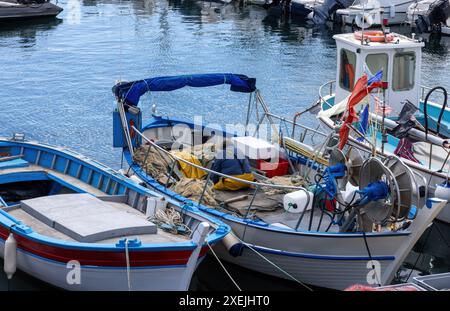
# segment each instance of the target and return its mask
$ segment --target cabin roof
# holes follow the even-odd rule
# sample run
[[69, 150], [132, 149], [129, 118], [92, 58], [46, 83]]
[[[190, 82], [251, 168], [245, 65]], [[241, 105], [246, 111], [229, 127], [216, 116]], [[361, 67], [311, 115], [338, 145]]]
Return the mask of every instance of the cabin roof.
[[360, 40], [356, 39], [354, 33], [346, 33], [344, 34], [338, 34], [333, 36], [334, 39], [343, 43], [348, 44], [356, 48], [365, 49], [372, 49], [370, 50], [378, 49], [383, 50], [405, 48], [420, 48], [424, 46], [424, 43], [414, 39], [395, 33], [390, 33], [395, 36], [393, 41], [387, 43], [383, 42], [371, 42], [367, 45], [361, 45]]

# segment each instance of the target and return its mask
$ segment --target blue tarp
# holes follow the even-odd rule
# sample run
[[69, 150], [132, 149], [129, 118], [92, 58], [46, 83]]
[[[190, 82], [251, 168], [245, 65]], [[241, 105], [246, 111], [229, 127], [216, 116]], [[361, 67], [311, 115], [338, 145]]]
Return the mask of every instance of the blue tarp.
[[123, 82], [116, 84], [113, 88], [113, 92], [119, 100], [124, 100], [128, 104], [137, 106], [140, 98], [144, 94], [149, 91], [171, 91], [182, 88], [186, 86], [195, 87], [205, 87], [226, 84], [230, 84], [230, 91], [239, 92], [250, 93], [256, 90], [256, 79], [241, 75], [225, 73], [223, 74], [201, 74], [177, 76], [157, 77], [130, 82]]

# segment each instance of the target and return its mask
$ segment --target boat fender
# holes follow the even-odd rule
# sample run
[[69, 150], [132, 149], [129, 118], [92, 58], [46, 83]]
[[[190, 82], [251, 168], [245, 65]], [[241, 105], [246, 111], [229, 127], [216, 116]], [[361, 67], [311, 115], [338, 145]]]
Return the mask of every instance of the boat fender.
[[230, 232], [224, 237], [222, 241], [225, 247], [228, 251], [231, 256], [236, 257], [241, 256], [243, 251], [243, 245], [235, 236], [232, 232]]
[[450, 201], [450, 183], [446, 182], [444, 182], [444, 183], [436, 185], [435, 196], [436, 197], [440, 199]]
[[11, 279], [16, 271], [17, 267], [17, 242], [14, 236], [11, 232], [5, 243], [4, 250], [4, 271], [6, 274], [8, 279]]

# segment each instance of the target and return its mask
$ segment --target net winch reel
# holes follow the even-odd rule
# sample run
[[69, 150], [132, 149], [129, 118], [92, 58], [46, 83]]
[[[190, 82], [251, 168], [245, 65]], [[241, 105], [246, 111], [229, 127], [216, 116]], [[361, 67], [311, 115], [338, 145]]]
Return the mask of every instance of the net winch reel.
[[340, 190], [344, 190], [348, 182], [354, 186], [358, 186], [359, 182], [361, 168], [364, 161], [362, 156], [359, 150], [350, 146], [345, 153], [337, 148], [333, 149], [330, 154], [328, 172], [333, 172], [337, 182], [338, 187]]
[[363, 164], [363, 159], [359, 151], [355, 148], [349, 147], [345, 153], [337, 148], [330, 150], [328, 165], [324, 170], [321, 176], [323, 181], [320, 185], [321, 191], [326, 193], [329, 199], [335, 199], [339, 204], [336, 205], [336, 209], [342, 211], [344, 207], [341, 203], [345, 201], [341, 192], [345, 190], [348, 183], [352, 184], [353, 186], [357, 186], [359, 182], [359, 176], [362, 164]]
[[382, 161], [378, 158], [372, 157], [366, 160], [361, 167], [359, 187], [357, 192], [361, 197], [351, 206], [352, 208], [345, 222], [341, 228], [342, 233], [348, 231], [354, 223], [357, 216], [357, 224], [360, 231], [371, 232], [374, 224], [379, 225], [384, 225], [389, 222], [398, 222], [403, 220], [410, 215], [411, 207], [419, 203], [420, 198], [419, 190], [412, 171], [397, 157], [392, 156]]

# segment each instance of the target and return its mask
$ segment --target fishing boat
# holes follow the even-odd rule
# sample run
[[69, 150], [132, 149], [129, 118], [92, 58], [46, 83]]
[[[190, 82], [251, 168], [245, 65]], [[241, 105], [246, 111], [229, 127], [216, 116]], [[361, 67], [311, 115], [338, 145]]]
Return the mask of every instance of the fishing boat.
[[[398, 34], [379, 31], [370, 31], [363, 35], [359, 32], [335, 35], [337, 47], [337, 67], [336, 80], [325, 83], [319, 90], [319, 102], [315, 105], [318, 118], [325, 128], [333, 132], [339, 131], [345, 121], [343, 115], [348, 115], [347, 103], [357, 82], [364, 76], [369, 79], [379, 75], [383, 86], [368, 92], [364, 100], [355, 105], [356, 118], [365, 110], [368, 128], [361, 131], [356, 119], [353, 125], [347, 123], [350, 128], [349, 143], [365, 151], [365, 155], [378, 154], [383, 156], [396, 155], [403, 157], [403, 161], [417, 173], [426, 179], [429, 193], [433, 194], [437, 190], [440, 195], [446, 196], [449, 170], [449, 130], [450, 110], [447, 106], [447, 91], [441, 86], [430, 88], [421, 85], [421, 66], [423, 42], [416, 38], [411, 38]], [[446, 208], [438, 219], [450, 223], [450, 208]], [[439, 105], [438, 100], [444, 102]]]
[[412, 0], [356, 0], [352, 5], [346, 8], [337, 10], [336, 12], [337, 16], [337, 20], [342, 20], [343, 23], [350, 24], [366, 24], [368, 28], [373, 25], [382, 25], [383, 23], [387, 23], [391, 25], [404, 23], [406, 19], [407, 8], [416, 1]]
[[[113, 113], [114, 146], [122, 149], [126, 171], [144, 182], [153, 189], [180, 202], [192, 204], [223, 221], [232, 228], [233, 235], [226, 238], [223, 244], [214, 248], [221, 259], [255, 271], [295, 281], [310, 289], [307, 284], [334, 289], [343, 289], [353, 284], [385, 285], [390, 283], [401, 264], [419, 237], [445, 205], [445, 200], [430, 197], [424, 192], [425, 184], [400, 159], [394, 156], [382, 160], [377, 157], [363, 159], [355, 148], [348, 148], [342, 152], [331, 146], [336, 138], [298, 123], [297, 130], [314, 141], [318, 136], [321, 145], [329, 151], [319, 156], [308, 144], [284, 137], [274, 118], [285, 120], [270, 113], [256, 85], [256, 80], [243, 75], [229, 74], [202, 74], [196, 75], [157, 77], [129, 82], [120, 82], [112, 88], [117, 101], [117, 108]], [[246, 122], [242, 133], [177, 118], [160, 116], [154, 106], [151, 120], [143, 124], [139, 98], [147, 92], [167, 92], [187, 87], [209, 87], [229, 84], [231, 91], [249, 94]], [[254, 179], [236, 177], [213, 169], [214, 162], [229, 145], [250, 163]], [[268, 120], [273, 130], [268, 137], [276, 136], [274, 140], [258, 137], [263, 120]], [[218, 175], [220, 182], [240, 185], [239, 189], [223, 190], [210, 183]], [[251, 130], [249, 120], [254, 113], [257, 117], [256, 126]]]
[[425, 0], [421, 1], [417, 1], [409, 6], [407, 12], [407, 23], [414, 27], [423, 33], [437, 33], [446, 35], [450, 35], [450, 2], [447, 0]]
[[104, 165], [66, 148], [25, 140], [23, 135], [16, 134], [12, 139], [0, 138], [0, 254], [4, 259], [4, 268], [9, 280], [18, 269], [51, 285], [68, 290], [187, 290], [193, 273], [211, 245], [220, 241], [230, 230], [227, 226], [192, 206], [180, 204], [170, 199], [165, 200], [158, 194]]
[[63, 9], [47, 0], [0, 0], [0, 21], [3, 21], [15, 19], [21, 19], [43, 17], [53, 17], [58, 15]]

